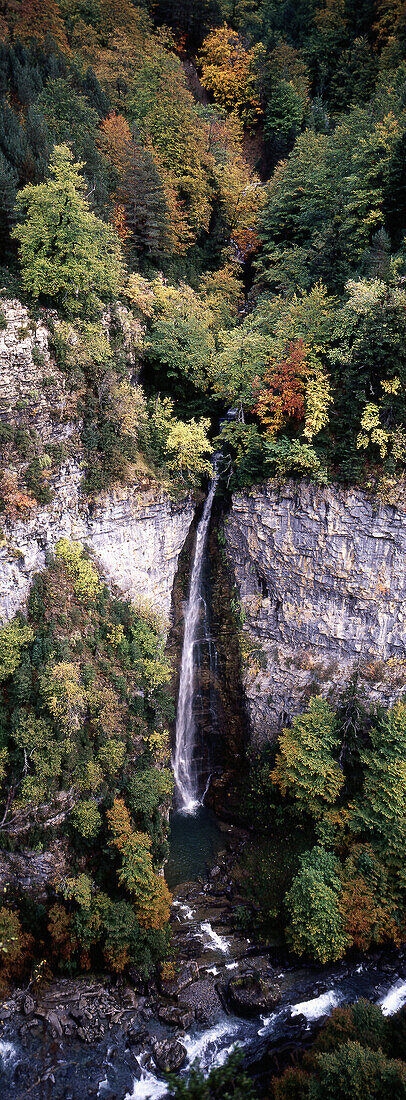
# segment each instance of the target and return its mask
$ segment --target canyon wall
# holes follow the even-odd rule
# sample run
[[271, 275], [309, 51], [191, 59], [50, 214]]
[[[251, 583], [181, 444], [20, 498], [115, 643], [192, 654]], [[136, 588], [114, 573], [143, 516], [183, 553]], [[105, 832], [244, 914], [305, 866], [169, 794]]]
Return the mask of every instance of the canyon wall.
[[122, 594], [138, 604], [148, 604], [168, 618], [171, 604], [172, 589], [179, 556], [194, 514], [194, 504], [188, 497], [176, 503], [158, 486], [142, 491], [128, 487], [114, 490], [89, 499], [80, 493], [82, 470], [73, 463], [62, 468], [51, 505], [39, 508], [29, 521], [17, 521], [4, 527], [0, 544], [0, 617], [4, 620], [10, 619], [19, 609], [24, 609], [33, 575], [45, 568], [47, 556], [61, 537], [77, 540], [87, 547], [111, 583], [117, 586]]
[[[34, 435], [39, 455], [46, 447], [64, 442], [67, 458], [56, 476], [51, 478], [52, 502], [45, 506], [34, 504], [30, 518], [4, 514], [0, 517], [0, 622], [10, 619], [19, 609], [24, 610], [33, 575], [45, 567], [47, 557], [61, 537], [79, 541], [87, 547], [111, 583], [137, 604], [149, 604], [167, 619], [170, 613], [172, 589], [179, 556], [194, 514], [194, 503], [185, 495], [177, 503], [158, 485], [140, 476], [140, 485], [114, 489], [89, 498], [80, 491], [83, 476], [80, 422], [72, 405], [72, 394], [67, 393], [65, 376], [52, 357], [49, 323], [57, 317], [43, 312], [36, 318], [31, 317], [24, 305], [16, 299], [2, 299], [0, 306], [0, 428], [20, 429]], [[129, 378], [137, 379], [140, 337], [139, 324], [122, 304], [116, 302], [115, 323], [120, 328], [122, 349]], [[107, 312], [102, 322], [108, 332], [111, 319]]]
[[359, 686], [369, 700], [389, 705], [406, 691], [406, 514], [390, 506], [377, 505], [360, 491], [290, 482], [281, 487], [271, 487], [235, 494], [225, 524], [226, 553], [240, 597], [244, 648], [248, 655], [244, 670], [244, 686], [254, 738], [273, 735], [303, 707], [315, 692], [335, 699], [356, 672]]

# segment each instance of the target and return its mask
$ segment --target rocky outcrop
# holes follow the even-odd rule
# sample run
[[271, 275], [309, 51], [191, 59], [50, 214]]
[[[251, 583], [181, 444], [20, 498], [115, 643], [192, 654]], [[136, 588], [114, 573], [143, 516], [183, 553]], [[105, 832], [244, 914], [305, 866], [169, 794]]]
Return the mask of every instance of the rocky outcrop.
[[[170, 609], [172, 589], [179, 556], [190, 526], [194, 510], [191, 500], [185, 497], [177, 504], [159, 487], [144, 486], [117, 488], [90, 499], [81, 494], [80, 485], [83, 474], [81, 467], [80, 423], [70, 394], [66, 390], [64, 373], [55, 366], [50, 349], [49, 325], [57, 316], [44, 313], [34, 320], [18, 299], [4, 299], [0, 305], [0, 424], [34, 433], [39, 450], [49, 444], [71, 440], [64, 453], [70, 457], [49, 486], [53, 494], [52, 503], [46, 507], [33, 504], [30, 518], [12, 520], [5, 514], [0, 535], [0, 622], [9, 619], [25, 605], [33, 575], [44, 568], [48, 556], [61, 536], [77, 540], [86, 545], [108, 578], [125, 595], [139, 604], [149, 604], [167, 618]], [[120, 353], [130, 378], [136, 381], [143, 333], [140, 324], [119, 301], [113, 313], [107, 312], [102, 320], [105, 330], [119, 332]]]
[[305, 706], [312, 693], [335, 697], [354, 674], [370, 699], [389, 705], [406, 690], [406, 515], [393, 507], [378, 505], [360, 491], [290, 482], [281, 487], [272, 486], [235, 495], [225, 525], [227, 555], [239, 592], [242, 609], [245, 661], [244, 682], [253, 736], [271, 735]]
[[13, 428], [34, 429], [40, 436], [43, 443], [54, 442], [72, 435], [73, 426], [66, 417], [66, 407], [67, 397], [64, 377], [51, 360], [48, 329], [44, 319], [33, 320], [24, 306], [15, 298], [0, 302], [0, 422], [8, 424]]
[[81, 469], [73, 464], [64, 466], [56, 485], [51, 505], [39, 508], [29, 520], [5, 526], [0, 547], [0, 619], [7, 620], [25, 605], [33, 575], [45, 567], [47, 556], [61, 537], [77, 540], [87, 547], [110, 581], [127, 597], [139, 604], [148, 604], [167, 618], [170, 610], [172, 587], [180, 553], [194, 513], [194, 505], [189, 497], [176, 502], [158, 486], [141, 491], [132, 487], [119, 488], [90, 499], [80, 492]]
[[250, 1018], [266, 1012], [272, 1012], [281, 1000], [281, 992], [279, 986], [254, 968], [250, 968], [235, 978], [231, 978], [228, 983], [227, 996], [231, 1009], [238, 1015]]
[[48, 890], [55, 889], [55, 883], [69, 872], [69, 865], [61, 843], [54, 843], [49, 851], [41, 852], [30, 849], [23, 849], [16, 852], [0, 851], [0, 891], [4, 893], [11, 888], [13, 892], [22, 895], [30, 895], [31, 899], [42, 902], [47, 900]]
[[184, 1046], [177, 1040], [155, 1040], [152, 1045], [153, 1056], [155, 1064], [160, 1071], [164, 1073], [173, 1073], [180, 1069], [187, 1057], [187, 1052]]

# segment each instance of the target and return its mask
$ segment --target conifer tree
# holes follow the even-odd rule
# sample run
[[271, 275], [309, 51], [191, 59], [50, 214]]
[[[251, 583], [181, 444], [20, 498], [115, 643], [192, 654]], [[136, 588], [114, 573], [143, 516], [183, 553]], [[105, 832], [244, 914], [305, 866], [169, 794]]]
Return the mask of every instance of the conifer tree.
[[119, 200], [124, 202], [126, 213], [126, 223], [131, 236], [131, 244], [136, 253], [145, 252], [154, 261], [159, 261], [172, 250], [168, 212], [165, 197], [164, 185], [155, 164], [151, 152], [134, 138], [130, 151], [124, 180], [118, 192]]
[[299, 807], [316, 818], [320, 817], [328, 806], [335, 802], [344, 782], [343, 774], [333, 755], [338, 748], [339, 741], [335, 716], [327, 702], [320, 697], [313, 697], [310, 702], [307, 712], [294, 718], [292, 728], [283, 730], [280, 740], [280, 751], [276, 758], [275, 767], [271, 775], [272, 781], [279, 786], [284, 795], [288, 790], [294, 797]]

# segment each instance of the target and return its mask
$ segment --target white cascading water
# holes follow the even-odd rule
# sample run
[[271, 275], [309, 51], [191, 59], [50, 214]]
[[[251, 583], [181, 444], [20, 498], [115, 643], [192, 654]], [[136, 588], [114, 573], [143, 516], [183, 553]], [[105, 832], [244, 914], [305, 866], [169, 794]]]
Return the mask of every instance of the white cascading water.
[[185, 813], [193, 813], [201, 803], [198, 794], [198, 778], [193, 767], [193, 758], [195, 743], [195, 723], [193, 711], [193, 701], [195, 681], [195, 646], [197, 640], [202, 598], [202, 571], [204, 554], [212, 507], [217, 485], [217, 477], [214, 477], [205, 504], [202, 516], [197, 529], [196, 542], [185, 620], [176, 723], [175, 750], [173, 761], [173, 768], [175, 783], [175, 796], [178, 808]]

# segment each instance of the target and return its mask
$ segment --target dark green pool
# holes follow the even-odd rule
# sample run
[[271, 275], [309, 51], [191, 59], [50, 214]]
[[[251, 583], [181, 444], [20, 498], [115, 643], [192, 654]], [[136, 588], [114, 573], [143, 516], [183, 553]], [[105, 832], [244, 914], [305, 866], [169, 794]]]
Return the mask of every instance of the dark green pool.
[[185, 815], [178, 812], [172, 813], [170, 820], [170, 854], [165, 867], [165, 877], [170, 890], [183, 883], [195, 880], [200, 877], [205, 877], [208, 869], [215, 861], [218, 851], [224, 847], [224, 836], [219, 827], [216, 816], [210, 809], [201, 806], [194, 815]]

